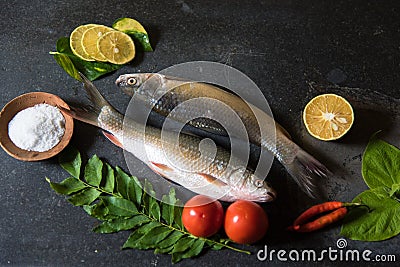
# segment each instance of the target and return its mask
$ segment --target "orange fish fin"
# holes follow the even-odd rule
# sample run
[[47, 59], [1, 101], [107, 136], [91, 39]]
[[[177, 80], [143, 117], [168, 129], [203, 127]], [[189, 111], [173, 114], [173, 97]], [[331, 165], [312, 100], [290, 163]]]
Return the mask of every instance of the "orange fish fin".
[[171, 173], [175, 171], [170, 167], [164, 164], [150, 161], [150, 164], [148, 165], [150, 169], [161, 176], [166, 180], [169, 182], [174, 184], [180, 186], [179, 184], [167, 177], [166, 173], [169, 172]]
[[161, 163], [151, 162], [151, 163], [153, 166], [154, 167], [165, 172], [173, 172], [174, 170], [174, 169], [166, 165]]
[[211, 175], [204, 173], [198, 173], [198, 175], [202, 176], [204, 178], [210, 183], [214, 184], [218, 186], [224, 186], [228, 185], [226, 183]]
[[110, 141], [115, 145], [121, 148], [123, 148], [122, 144], [113, 134], [103, 131], [103, 135]]

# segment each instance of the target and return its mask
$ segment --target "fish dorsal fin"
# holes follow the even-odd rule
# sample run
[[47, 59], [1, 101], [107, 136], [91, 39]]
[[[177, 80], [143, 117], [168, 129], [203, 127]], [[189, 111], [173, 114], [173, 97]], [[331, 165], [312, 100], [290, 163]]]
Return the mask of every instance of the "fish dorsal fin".
[[288, 131], [279, 124], [276, 122], [275, 122], [277, 130], [280, 130], [288, 139], [292, 140], [292, 139]]
[[103, 135], [110, 141], [115, 145], [121, 148], [123, 148], [123, 145], [122, 144], [113, 134], [103, 131]]
[[208, 182], [217, 186], [225, 186], [228, 185], [224, 182], [213, 176], [209, 174], [203, 173], [196, 173], [202, 177]]

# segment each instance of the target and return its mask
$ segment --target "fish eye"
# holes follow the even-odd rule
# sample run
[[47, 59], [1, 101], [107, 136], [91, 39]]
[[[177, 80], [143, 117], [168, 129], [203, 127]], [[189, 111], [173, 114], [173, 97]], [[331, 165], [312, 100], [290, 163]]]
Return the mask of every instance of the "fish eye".
[[128, 79], [127, 82], [129, 85], [135, 85], [137, 82], [138, 81], [134, 78], [132, 77]]
[[264, 186], [264, 181], [260, 179], [256, 179], [254, 182], [254, 185], [258, 188], [260, 188]]

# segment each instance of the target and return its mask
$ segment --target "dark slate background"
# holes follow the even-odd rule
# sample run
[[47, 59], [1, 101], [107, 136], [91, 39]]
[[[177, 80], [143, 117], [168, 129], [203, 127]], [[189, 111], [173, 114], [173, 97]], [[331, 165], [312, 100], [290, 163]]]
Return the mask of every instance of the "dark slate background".
[[[67, 101], [83, 100], [84, 96], [79, 83], [67, 75], [56, 63], [49, 52], [54, 50], [58, 37], [67, 36], [76, 26], [87, 23], [111, 24], [118, 17], [134, 17], [148, 29], [155, 51], [136, 58], [134, 63], [95, 82], [107, 99], [123, 112], [130, 100], [113, 85], [119, 74], [133, 72], [156, 72], [175, 64], [200, 60], [220, 62], [238, 69], [250, 77], [260, 88], [268, 100], [275, 117], [291, 134], [294, 140], [322, 161], [333, 171], [334, 175], [323, 182], [328, 199], [349, 201], [366, 188], [361, 176], [361, 155], [372, 133], [383, 129], [382, 138], [400, 146], [400, 124], [398, 107], [400, 95], [400, 6], [398, 1], [181, 1], [153, 1], [100, 0], [82, 1], [10, 0], [1, 2], [0, 39], [0, 74], [1, 106], [20, 94], [35, 91], [55, 93]], [[170, 256], [154, 255], [152, 251], [119, 250], [129, 233], [102, 235], [92, 233], [91, 228], [97, 223], [79, 208], [74, 207], [50, 189], [45, 176], [59, 182], [68, 175], [58, 166], [56, 158], [40, 162], [30, 163], [17, 161], [0, 150], [0, 266], [165, 266], [170, 264]], [[271, 225], [268, 235], [258, 244], [248, 247], [238, 246], [253, 251], [251, 256], [229, 251], [208, 251], [195, 259], [186, 260], [175, 266], [254, 266], [258, 265], [295, 266], [316, 264], [311, 262], [281, 262], [275, 258], [274, 263], [257, 261], [256, 253], [266, 245], [270, 249], [314, 249], [318, 251], [331, 247], [335, 250], [340, 230], [337, 226], [313, 234], [295, 235], [285, 232], [284, 228], [305, 208], [319, 201], [310, 199], [300, 192], [279, 163], [275, 162], [268, 178], [280, 194], [276, 202], [263, 205], [269, 214]], [[309, 99], [322, 92], [340, 93], [351, 102], [357, 116], [352, 131], [339, 141], [322, 143], [308, 135], [301, 121], [301, 112]], [[98, 129], [77, 122], [72, 142], [87, 157], [96, 154], [110, 163], [126, 168], [123, 152], [105, 139]], [[393, 254], [400, 260], [399, 237], [382, 242], [368, 243], [348, 240], [347, 249], [371, 250], [374, 254]], [[346, 263], [326, 259], [322, 265], [338, 265]], [[150, 172], [144, 166], [138, 165], [139, 176]]]

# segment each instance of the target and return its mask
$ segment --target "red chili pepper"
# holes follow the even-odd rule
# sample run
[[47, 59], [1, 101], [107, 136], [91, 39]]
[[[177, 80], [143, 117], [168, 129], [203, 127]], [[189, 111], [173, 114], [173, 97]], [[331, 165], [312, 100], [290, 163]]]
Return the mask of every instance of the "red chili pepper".
[[[345, 217], [347, 213], [347, 207], [358, 206], [366, 206], [359, 203], [349, 203], [343, 202], [333, 201], [320, 204], [313, 206], [305, 211], [294, 221], [293, 225], [287, 229], [290, 230], [300, 232], [309, 232], [317, 230], [322, 228], [328, 225], [338, 221]], [[320, 215], [321, 215], [323, 215], [316, 220], [309, 222], [307, 221]]]

